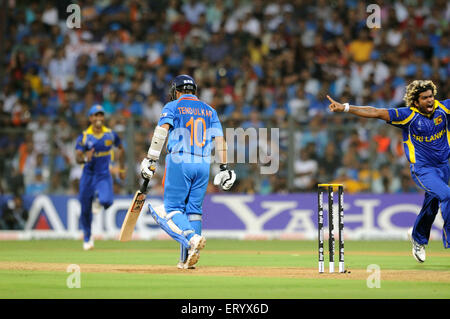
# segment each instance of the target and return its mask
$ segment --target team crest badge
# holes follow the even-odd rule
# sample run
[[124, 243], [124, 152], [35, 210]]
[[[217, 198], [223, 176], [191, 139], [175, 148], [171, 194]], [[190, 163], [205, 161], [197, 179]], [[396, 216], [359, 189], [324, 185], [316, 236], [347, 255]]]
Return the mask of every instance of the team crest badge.
[[442, 123], [442, 116], [440, 115], [434, 119], [435, 126], [436, 125], [440, 125], [438, 124]]

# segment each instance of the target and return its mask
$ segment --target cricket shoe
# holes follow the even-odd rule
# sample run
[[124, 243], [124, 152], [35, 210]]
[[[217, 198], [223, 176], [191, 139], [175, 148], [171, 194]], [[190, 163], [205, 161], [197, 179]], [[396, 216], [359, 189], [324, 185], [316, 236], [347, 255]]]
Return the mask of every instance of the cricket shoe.
[[94, 241], [91, 236], [91, 239], [87, 242], [83, 242], [83, 249], [86, 251], [94, 249]]
[[411, 241], [412, 245], [412, 252], [413, 256], [418, 262], [422, 263], [425, 261], [426, 257], [425, 249], [425, 245], [422, 245], [418, 243], [413, 239], [412, 234], [412, 229], [411, 227], [408, 231], [408, 236]]
[[205, 237], [196, 234], [189, 240], [190, 248], [188, 251], [188, 256], [185, 263], [188, 267], [184, 269], [188, 269], [193, 266], [197, 263], [200, 257], [200, 253], [199, 255], [200, 250], [204, 248], [206, 244], [206, 241]]
[[185, 262], [180, 261], [179, 263], [178, 261], [177, 268], [180, 269], [196, 269], [195, 265], [191, 266], [187, 266], [189, 265]]
[[100, 203], [98, 197], [96, 197], [92, 204], [92, 213], [94, 214], [98, 214], [102, 212], [103, 208], [103, 207]]

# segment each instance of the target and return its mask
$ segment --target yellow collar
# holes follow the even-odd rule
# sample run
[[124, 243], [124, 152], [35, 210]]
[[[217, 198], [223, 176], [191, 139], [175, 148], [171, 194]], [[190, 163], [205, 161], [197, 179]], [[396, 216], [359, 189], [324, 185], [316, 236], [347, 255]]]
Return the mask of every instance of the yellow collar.
[[426, 114], [421, 112], [415, 107], [410, 107], [411, 110], [420, 114], [427, 117], [431, 118], [433, 115], [435, 111], [438, 107], [439, 103], [437, 100], [435, 100], [433, 108], [433, 110], [430, 114]]
[[105, 126], [102, 126], [101, 132], [97, 134], [95, 133], [94, 132], [92, 125], [91, 125], [87, 128], [86, 133], [94, 136], [95, 138], [100, 139], [102, 136], [103, 138], [104, 133], [110, 132], [111, 130]]

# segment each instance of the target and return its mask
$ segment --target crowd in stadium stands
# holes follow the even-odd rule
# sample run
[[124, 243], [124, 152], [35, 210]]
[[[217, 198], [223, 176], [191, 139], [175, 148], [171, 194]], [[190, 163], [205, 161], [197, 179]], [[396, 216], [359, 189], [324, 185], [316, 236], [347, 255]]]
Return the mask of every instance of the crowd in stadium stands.
[[[372, 121], [328, 112], [327, 94], [342, 102], [379, 107], [402, 107], [405, 85], [414, 79], [432, 79], [438, 88], [438, 99], [448, 98], [450, 90], [450, 2], [418, 0], [378, 1], [381, 17], [379, 28], [368, 28], [366, 23], [369, 14], [363, 0], [283, 0], [279, 1], [257, 0], [244, 1], [226, 0], [147, 1], [129, 0], [31, 1], [9, 1], [3, 40], [4, 53], [0, 57], [4, 72], [0, 80], [0, 193], [36, 194], [49, 192], [76, 195], [82, 168], [74, 162], [74, 140], [88, 125], [87, 110], [95, 103], [102, 104], [107, 114], [107, 125], [120, 133], [128, 148], [128, 155], [135, 157], [136, 166], [127, 168], [137, 182], [139, 162], [146, 153], [153, 129], [158, 120], [161, 109], [168, 100], [169, 83], [174, 76], [185, 73], [194, 76], [199, 88], [198, 96], [216, 109], [225, 127], [278, 127], [279, 149], [279, 170], [276, 175], [260, 175], [259, 164], [234, 164], [238, 179], [234, 192], [261, 194], [314, 191], [316, 182], [344, 182], [348, 192], [419, 192], [410, 177], [409, 169], [404, 157], [401, 132], [380, 121]], [[66, 20], [77, 21], [66, 8], [73, 2], [81, 8], [81, 28], [69, 28]], [[152, 193], [161, 193], [162, 168], [153, 181]], [[131, 122], [135, 126], [132, 144], [126, 135]], [[126, 193], [123, 181], [117, 180], [115, 192]], [[208, 192], [218, 192], [212, 185]], [[293, 135], [293, 148], [288, 145]], [[291, 173], [292, 187], [288, 187]]]

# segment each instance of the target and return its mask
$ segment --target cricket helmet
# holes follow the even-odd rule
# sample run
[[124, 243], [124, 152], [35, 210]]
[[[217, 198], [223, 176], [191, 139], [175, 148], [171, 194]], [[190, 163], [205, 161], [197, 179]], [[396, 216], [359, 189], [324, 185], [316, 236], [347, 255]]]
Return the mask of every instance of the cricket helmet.
[[197, 85], [195, 81], [191, 76], [183, 74], [184, 75], [179, 75], [174, 78], [171, 84], [169, 95], [170, 95], [171, 100], [175, 100], [176, 98], [176, 91], [184, 92], [185, 91], [192, 91], [195, 95], [195, 93], [197, 89]]

